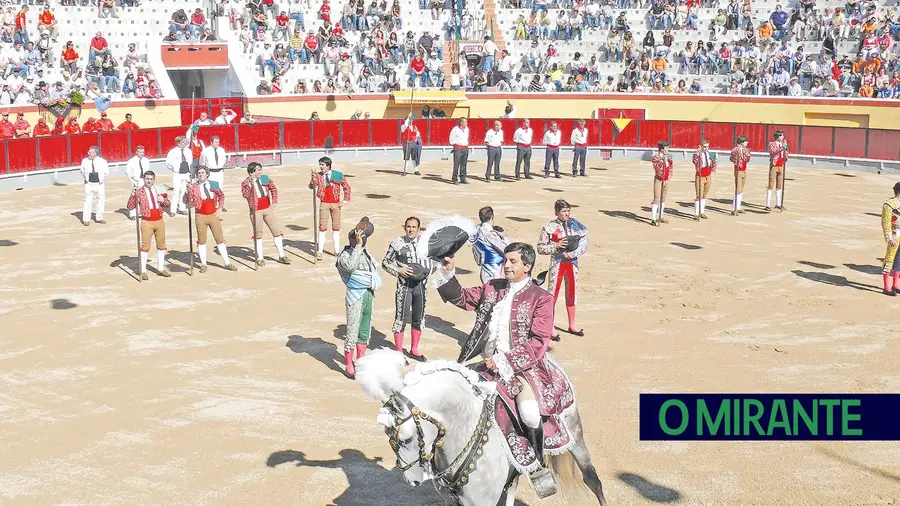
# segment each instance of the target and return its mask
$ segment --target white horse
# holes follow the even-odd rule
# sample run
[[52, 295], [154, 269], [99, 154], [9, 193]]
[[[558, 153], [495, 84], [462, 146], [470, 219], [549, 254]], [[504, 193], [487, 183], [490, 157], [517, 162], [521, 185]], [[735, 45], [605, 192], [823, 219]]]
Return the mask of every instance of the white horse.
[[[401, 353], [390, 350], [374, 350], [357, 362], [356, 378], [367, 395], [384, 403], [377, 420], [384, 426], [397, 458], [397, 467], [411, 486], [418, 486], [430, 478], [447, 505], [477, 506], [488, 505], [513, 506], [519, 473], [507, 459], [508, 451], [501, 430], [494, 425], [493, 411], [497, 384], [483, 381], [477, 373], [455, 362], [442, 360], [423, 363], [404, 377], [402, 369], [409, 364]], [[571, 456], [581, 470], [584, 482], [602, 506], [606, 506], [601, 482], [593, 465], [584, 439], [581, 421], [577, 408], [568, 410], [562, 418], [575, 443], [571, 453], [550, 457], [551, 464], [564, 488], [577, 486]]]

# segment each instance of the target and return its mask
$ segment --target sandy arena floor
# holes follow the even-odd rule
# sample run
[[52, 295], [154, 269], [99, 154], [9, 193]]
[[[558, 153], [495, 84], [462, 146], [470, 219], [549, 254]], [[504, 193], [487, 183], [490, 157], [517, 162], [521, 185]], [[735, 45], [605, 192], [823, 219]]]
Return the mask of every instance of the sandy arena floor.
[[[140, 284], [129, 274], [136, 266], [134, 225], [121, 213], [128, 195], [124, 179], [108, 183], [107, 225], [80, 225], [82, 186], [48, 187], [0, 195], [0, 289], [4, 295], [0, 312], [0, 504], [89, 504], [418, 506], [437, 503], [431, 487], [408, 488], [393, 470], [393, 454], [375, 419], [378, 406], [342, 375], [343, 290], [330, 255], [313, 267], [309, 255], [312, 215], [307, 166], [267, 169], [282, 191], [278, 212], [294, 263], [288, 267], [271, 262], [257, 273], [249, 269], [250, 228], [238, 190], [241, 170], [227, 174], [226, 236], [240, 271], [233, 273], [214, 266], [192, 279], [186, 273], [187, 217], [166, 218], [174, 277]], [[369, 247], [380, 258], [408, 214], [429, 220], [439, 214], [461, 212], [474, 217], [479, 206], [491, 204], [510, 237], [535, 243], [557, 197], [577, 205], [572, 214], [591, 228], [591, 250], [583, 260], [579, 315], [587, 337], [566, 336], [553, 350], [575, 382], [594, 460], [612, 504], [847, 505], [900, 504], [900, 445], [889, 443], [659, 443], [638, 441], [638, 393], [647, 392], [900, 392], [895, 301], [880, 295], [880, 257], [883, 250], [878, 214], [897, 177], [791, 168], [785, 213], [763, 214], [764, 168], [752, 166], [746, 194], [747, 214], [730, 217], [731, 187], [727, 170], [715, 177], [708, 221], [692, 222], [692, 170], [681, 162], [670, 191], [670, 224], [656, 229], [647, 224], [651, 173], [647, 162], [592, 162], [588, 179], [552, 179], [452, 187], [440, 180], [449, 174], [449, 162], [424, 164], [422, 177], [397, 177], [398, 166], [347, 165], [355, 196], [345, 210], [345, 225], [368, 214], [377, 227]], [[470, 330], [473, 316], [440, 303], [431, 295], [423, 350], [430, 358], [456, 358], [459, 340]], [[387, 275], [376, 306], [374, 347], [385, 346], [393, 314], [393, 279]], [[465, 250], [459, 260], [467, 284], [478, 280], [472, 256]], [[564, 500], [539, 502], [524, 482], [518, 494], [522, 504], [564, 505]], [[470, 163], [470, 173], [481, 174], [484, 161]], [[271, 240], [265, 240], [266, 254], [275, 255]], [[566, 318], [560, 301], [558, 325]]]

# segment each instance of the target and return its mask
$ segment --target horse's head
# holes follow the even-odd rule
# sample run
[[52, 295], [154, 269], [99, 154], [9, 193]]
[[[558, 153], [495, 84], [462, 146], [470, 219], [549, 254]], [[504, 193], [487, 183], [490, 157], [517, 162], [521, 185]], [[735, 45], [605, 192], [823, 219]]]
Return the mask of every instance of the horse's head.
[[[473, 398], [495, 395], [495, 384], [481, 382], [475, 373], [454, 362], [436, 361], [423, 364], [404, 378], [401, 371], [408, 363], [401, 353], [377, 349], [364, 357], [357, 363], [356, 378], [361, 383], [366, 394], [382, 402], [382, 407], [377, 420], [383, 426], [397, 458], [396, 465], [410, 485], [417, 486], [434, 477], [433, 459], [443, 446], [447, 428], [442, 420], [435, 416], [434, 405], [427, 402], [436, 396], [449, 393], [434, 390], [440, 386], [447, 386], [446, 379], [437, 384], [422, 380], [438, 372], [450, 371], [459, 382], [459, 388], [465, 388]], [[471, 390], [461, 385], [470, 385]]]

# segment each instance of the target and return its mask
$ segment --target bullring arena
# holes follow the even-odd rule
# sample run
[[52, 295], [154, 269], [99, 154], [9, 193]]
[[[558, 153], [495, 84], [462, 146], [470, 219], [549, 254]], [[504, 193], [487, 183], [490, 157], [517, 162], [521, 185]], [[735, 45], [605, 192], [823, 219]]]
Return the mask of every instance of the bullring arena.
[[[187, 217], [167, 218], [172, 277], [136, 280], [135, 228], [123, 213], [129, 187], [121, 174], [107, 185], [107, 225], [80, 225], [81, 183], [28, 188], [0, 194], [0, 252], [2, 393], [0, 397], [0, 502], [7, 504], [166, 504], [425, 505], [439, 503], [429, 483], [413, 490], [392, 470], [395, 458], [375, 417], [380, 406], [343, 375], [344, 290], [330, 254], [313, 265], [312, 201], [307, 185], [311, 164], [266, 167], [281, 191], [278, 208], [292, 265], [269, 264], [253, 272], [250, 226], [237, 188], [245, 173], [240, 167], [226, 171], [225, 234], [238, 272], [227, 272], [212, 252], [208, 273], [187, 275]], [[399, 177], [400, 162], [337, 162], [353, 186], [353, 199], [344, 209], [346, 224], [368, 215], [376, 227], [368, 248], [380, 259], [409, 214], [421, 217], [425, 225], [439, 215], [458, 212], [474, 218], [479, 207], [491, 204], [510, 238], [534, 244], [558, 197], [573, 203], [573, 215], [591, 229], [591, 247], [581, 263], [580, 321], [586, 336], [564, 335], [551, 349], [574, 381], [592, 455], [611, 504], [691, 504], [878, 505], [900, 503], [900, 448], [894, 443], [759, 442], [639, 442], [637, 395], [648, 392], [894, 392], [900, 390], [894, 302], [880, 293], [880, 207], [898, 176], [798, 166], [789, 170], [784, 213], [762, 211], [766, 168], [754, 159], [745, 193], [746, 215], [729, 216], [732, 192], [728, 166], [714, 178], [708, 221], [693, 222], [693, 166], [679, 158], [669, 193], [669, 225], [649, 226], [650, 162], [631, 159], [603, 160], [592, 150], [586, 179], [534, 179], [487, 185], [474, 176], [469, 186], [448, 185], [450, 161], [424, 161], [421, 176]], [[429, 358], [455, 359], [473, 316], [446, 305], [431, 291], [422, 350]], [[390, 346], [394, 279], [387, 275], [376, 297], [372, 348]], [[477, 268], [467, 247], [458, 256], [464, 286], [478, 283]], [[523, 480], [516, 504], [574, 504], [563, 496], [540, 502]], [[469, 174], [483, 174], [484, 156], [472, 156]], [[503, 173], [511, 176], [513, 158], [505, 154]], [[555, 323], [566, 325], [560, 301]], [[546, 269], [547, 259], [539, 257], [537, 271]], [[564, 175], [571, 155], [563, 151]], [[267, 237], [267, 256], [275, 252]]]

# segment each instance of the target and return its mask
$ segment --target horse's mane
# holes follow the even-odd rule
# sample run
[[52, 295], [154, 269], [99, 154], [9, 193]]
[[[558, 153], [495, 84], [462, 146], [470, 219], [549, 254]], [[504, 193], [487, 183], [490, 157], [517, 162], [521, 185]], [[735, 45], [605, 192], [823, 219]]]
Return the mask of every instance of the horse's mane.
[[356, 378], [360, 383], [365, 394], [370, 397], [385, 403], [393, 392], [398, 392], [407, 386], [411, 386], [421, 382], [433, 374], [443, 372], [453, 372], [459, 374], [472, 388], [476, 396], [485, 399], [496, 394], [496, 383], [485, 381], [474, 371], [454, 361], [444, 360], [436, 360], [420, 364], [413, 370], [404, 375], [402, 370], [409, 365], [405, 357], [399, 352], [387, 349], [372, 350], [356, 363]]

